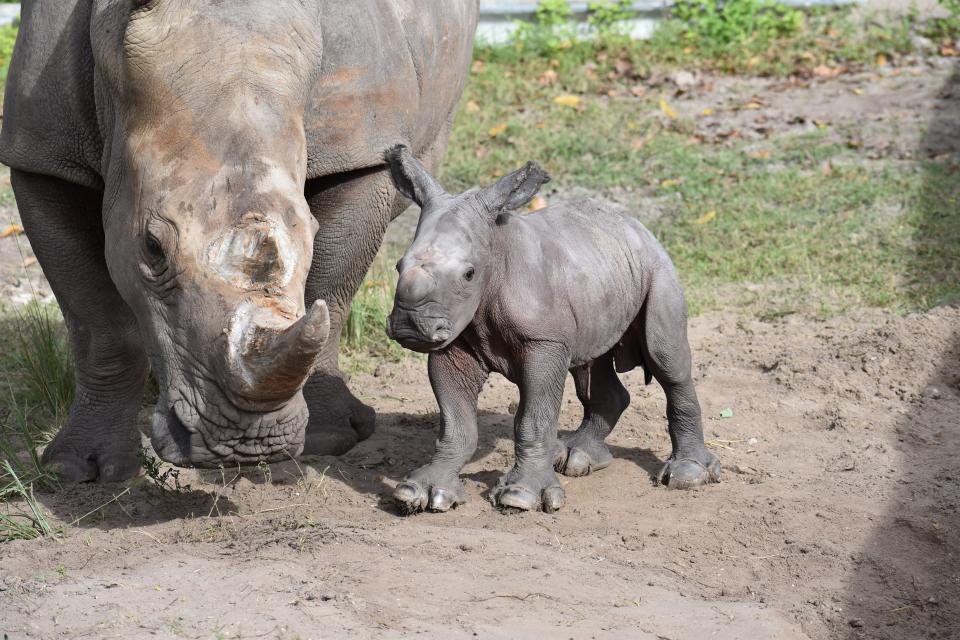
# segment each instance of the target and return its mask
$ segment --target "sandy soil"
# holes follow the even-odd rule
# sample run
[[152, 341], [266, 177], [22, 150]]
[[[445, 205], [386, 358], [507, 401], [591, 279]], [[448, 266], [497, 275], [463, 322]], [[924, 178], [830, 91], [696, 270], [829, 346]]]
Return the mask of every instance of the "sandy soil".
[[[388, 498], [395, 481], [430, 456], [437, 419], [422, 360], [385, 365], [352, 381], [352, 387], [381, 413], [378, 433], [347, 455], [241, 471], [181, 473], [188, 490], [162, 493], [145, 477], [122, 486], [88, 485], [41, 497], [45, 507], [64, 523], [112, 502], [58, 539], [0, 545], [0, 631], [12, 638], [329, 638], [333, 637], [745, 639], [859, 638], [863, 639], [960, 638], [960, 470], [960, 308], [943, 308], [906, 318], [876, 311], [820, 322], [793, 316], [765, 324], [727, 313], [693, 319], [690, 331], [708, 442], [726, 466], [723, 483], [694, 492], [673, 492], [653, 485], [651, 478], [669, 452], [662, 392], [635, 372], [624, 377], [634, 401], [610, 439], [617, 460], [595, 476], [567, 481], [567, 508], [556, 514], [506, 514], [491, 506], [486, 493], [512, 462], [511, 420], [517, 391], [502, 378], [494, 377], [481, 396], [481, 447], [465, 472], [471, 502], [450, 513], [399, 517]], [[732, 127], [747, 132], [753, 124], [778, 127], [758, 139], [829, 116], [842, 136], [863, 121], [863, 144], [889, 158], [956, 152], [951, 65], [936, 60], [852, 85], [849, 76], [789, 88], [763, 80], [702, 82], [675, 98], [677, 110], [693, 113], [707, 106], [743, 105], [762, 92], [760, 108], [726, 109]], [[573, 429], [579, 421], [578, 405], [569, 387], [560, 428]], [[15, 267], [23, 261], [7, 239], [0, 240], [0, 255]], [[25, 285], [7, 270], [1, 279], [7, 299]], [[866, 102], [851, 87], [880, 92]], [[699, 132], [711, 139], [709, 119]], [[402, 221], [391, 236], [403, 239]]]
[[[819, 322], [790, 319], [770, 324], [713, 315], [693, 320], [691, 332], [708, 441], [726, 465], [722, 484], [682, 493], [653, 486], [651, 476], [668, 453], [662, 392], [635, 372], [624, 376], [634, 401], [611, 437], [615, 464], [594, 476], [566, 481], [568, 507], [558, 514], [502, 514], [487, 501], [487, 490], [511, 463], [513, 386], [498, 377], [481, 394], [481, 440], [478, 454], [465, 471], [471, 502], [451, 513], [399, 517], [387, 497], [395, 481], [430, 453], [437, 417], [423, 366], [415, 359], [354, 378], [354, 387], [383, 413], [378, 433], [345, 457], [275, 465], [269, 471], [183, 472], [190, 491], [163, 494], [142, 478], [100, 514], [85, 521], [62, 541], [15, 542], [0, 546], [0, 627], [12, 637], [350, 637], [637, 638], [897, 638], [959, 637], [960, 631], [960, 522], [956, 458], [960, 453], [960, 308], [945, 308], [904, 318], [881, 313]], [[67, 522], [117, 496], [122, 487], [90, 485], [42, 497], [45, 507]], [[569, 387], [560, 428], [575, 429], [580, 414]]]

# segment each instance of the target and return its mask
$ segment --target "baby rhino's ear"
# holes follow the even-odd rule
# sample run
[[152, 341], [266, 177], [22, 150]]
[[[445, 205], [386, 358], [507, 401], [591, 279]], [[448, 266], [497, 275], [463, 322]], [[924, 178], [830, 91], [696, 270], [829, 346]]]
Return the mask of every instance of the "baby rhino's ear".
[[417, 204], [422, 209], [430, 202], [445, 194], [444, 189], [430, 174], [426, 168], [412, 153], [405, 145], [398, 145], [386, 151], [385, 158], [389, 166], [394, 184], [400, 193]]
[[493, 212], [516, 209], [525, 205], [534, 197], [544, 183], [549, 182], [550, 178], [539, 165], [530, 160], [521, 168], [501, 178], [494, 184], [484, 188], [478, 195], [488, 211]]

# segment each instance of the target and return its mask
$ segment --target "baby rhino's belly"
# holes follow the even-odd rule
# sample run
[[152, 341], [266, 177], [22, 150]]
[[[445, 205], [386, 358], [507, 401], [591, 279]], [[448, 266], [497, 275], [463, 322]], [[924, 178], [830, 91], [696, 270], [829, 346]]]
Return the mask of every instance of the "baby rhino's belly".
[[[630, 283], [634, 285], [628, 288], [622, 287], [598, 286], [592, 282], [597, 287], [590, 291], [585, 291], [580, 300], [574, 302], [571, 306], [576, 318], [576, 333], [571, 348], [572, 366], [577, 366], [593, 360], [605, 354], [619, 342], [639, 314], [643, 299], [642, 283]], [[589, 286], [585, 283], [584, 290]]]

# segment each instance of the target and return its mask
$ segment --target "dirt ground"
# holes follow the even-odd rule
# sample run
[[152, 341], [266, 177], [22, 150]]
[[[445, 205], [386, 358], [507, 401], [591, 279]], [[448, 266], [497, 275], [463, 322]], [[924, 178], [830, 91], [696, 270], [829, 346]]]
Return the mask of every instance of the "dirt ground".
[[[238, 471], [181, 473], [188, 490], [162, 493], [145, 477], [123, 486], [87, 485], [40, 497], [45, 507], [66, 523], [112, 500], [107, 507], [69, 530], [64, 539], [0, 544], [0, 631], [12, 638], [401, 638], [405, 637], [719, 639], [899, 639], [960, 637], [960, 351], [960, 307], [904, 316], [875, 311], [823, 321], [792, 316], [768, 323], [743, 319], [731, 312], [692, 319], [691, 339], [708, 443], [725, 464], [722, 484], [681, 493], [654, 486], [651, 478], [669, 452], [662, 392], [635, 371], [624, 378], [634, 401], [609, 439], [616, 459], [610, 467], [590, 477], [566, 480], [567, 508], [555, 514], [499, 512], [486, 495], [512, 461], [512, 415], [517, 392], [506, 380], [494, 376], [481, 396], [481, 438], [478, 453], [464, 471], [471, 502], [450, 513], [400, 517], [388, 498], [397, 479], [429, 458], [438, 417], [423, 363], [413, 359], [353, 378], [352, 388], [381, 413], [378, 432], [347, 455]], [[957, 131], [940, 114], [952, 93], [951, 61], [935, 60], [861, 77], [846, 76], [790, 87], [769, 81], [702, 80], [674, 101], [681, 114], [720, 104], [743, 105], [760, 95], [760, 108], [726, 109], [729, 119], [697, 124], [707, 140], [717, 128], [808, 127], [825, 118], [844, 136], [860, 132], [863, 145], [888, 158], [957, 151], [932, 147]], [[22, 273], [20, 249], [1, 239], [3, 298], [10, 299], [31, 280], [44, 287], [35, 264]], [[569, 384], [560, 429], [575, 429], [581, 415]], [[406, 217], [390, 233], [402, 240]], [[15, 208], [0, 213], [15, 222]]]
[[[11, 638], [144, 637], [394, 638], [398, 637], [597, 638], [955, 638], [960, 634], [960, 531], [957, 421], [960, 414], [960, 308], [943, 308], [903, 318], [881, 313], [817, 322], [793, 319], [767, 324], [721, 315], [693, 319], [691, 335], [708, 442], [726, 466], [722, 484], [682, 493], [654, 486], [650, 478], [668, 453], [662, 392], [636, 372], [624, 376], [634, 401], [610, 438], [615, 464], [590, 477], [565, 481], [569, 506], [557, 514], [502, 514], [487, 501], [487, 490], [511, 464], [513, 386], [499, 376], [491, 380], [481, 397], [481, 438], [478, 454], [464, 471], [471, 501], [451, 513], [401, 517], [387, 498], [396, 480], [430, 454], [437, 420], [423, 365], [412, 359], [353, 379], [354, 388], [382, 412], [378, 433], [344, 457], [274, 465], [270, 471], [183, 472], [186, 492], [161, 494], [142, 478], [106, 510], [60, 540], [16, 542], [0, 546], [0, 625]], [[118, 486], [87, 485], [42, 498], [45, 506], [67, 522], [120, 494]], [[573, 429], [579, 420], [575, 396], [568, 387], [560, 428]]]

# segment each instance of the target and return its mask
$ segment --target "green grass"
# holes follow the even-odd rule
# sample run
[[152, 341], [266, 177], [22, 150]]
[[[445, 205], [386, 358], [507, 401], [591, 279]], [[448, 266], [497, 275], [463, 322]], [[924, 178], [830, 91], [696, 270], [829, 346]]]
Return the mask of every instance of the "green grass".
[[13, 24], [0, 27], [0, 89], [5, 84], [16, 37], [19, 29], [19, 22]]
[[392, 308], [397, 276], [394, 265], [401, 255], [400, 248], [386, 247], [376, 258], [352, 302], [351, 311], [343, 328], [341, 339], [341, 350], [344, 368], [350, 372], [371, 371], [382, 361], [396, 361], [404, 357], [405, 353], [396, 343], [388, 339], [385, 333], [386, 319]]
[[16, 499], [22, 502], [24, 506], [12, 506], [0, 515], [0, 543], [15, 540], [26, 540], [55, 535], [56, 531], [49, 521], [42, 507], [34, 496], [34, 485], [30, 480], [25, 481], [18, 475], [9, 460], [3, 460], [0, 465], [0, 496], [3, 500]]
[[[634, 40], [618, 35], [615, 29], [594, 38], [578, 38], [566, 25], [523, 28], [512, 43], [484, 47], [478, 52], [482, 60], [514, 65], [530, 64], [535, 67], [551, 59], [563, 66], [596, 63], [598, 76], [604, 77], [614, 69], [617, 61], [629, 61], [636, 76], [642, 79], [675, 69], [771, 76], [809, 76], [819, 66], [861, 67], [875, 64], [881, 55], [888, 63], [917, 52], [915, 35], [936, 33], [939, 41], [945, 37], [932, 20], [923, 20], [915, 11], [899, 14], [876, 13], [865, 19], [854, 19], [851, 7], [821, 7], [799, 11], [771, 4], [780, 14], [754, 0], [736, 0], [718, 4], [713, 0], [699, 0], [685, 5], [697, 5], [696, 9], [674, 12], [685, 19], [671, 18], [662, 21], [648, 40]], [[739, 8], [724, 13], [723, 6]], [[709, 7], [705, 12], [697, 10], [702, 6]], [[607, 58], [598, 61], [598, 53]]]
[[0, 541], [38, 537], [52, 534], [52, 530], [33, 492], [56, 489], [59, 485], [55, 476], [42, 466], [37, 452], [38, 448], [46, 444], [65, 419], [73, 396], [73, 365], [62, 319], [55, 307], [34, 303], [19, 309], [0, 312], [0, 339], [6, 347], [0, 351], [0, 417]]
[[[554, 179], [551, 188], [584, 187], [601, 195], [619, 189], [640, 209], [655, 200], [672, 203], [663, 216], [649, 223], [676, 261], [694, 313], [727, 308], [767, 318], [798, 311], [825, 317], [860, 307], [881, 307], [902, 311], [925, 308], [960, 298], [960, 218], [956, 212], [960, 183], [957, 166], [946, 160], [911, 163], [890, 159], [871, 160], [846, 143], [843, 132], [824, 130], [802, 135], [782, 133], [766, 141], [713, 144], [692, 140], [693, 122], [665, 116], [659, 102], [670, 94], [653, 91], [634, 98], [630, 73], [610, 74], [572, 60], [503, 61], [480, 51], [452, 135], [442, 177], [447, 189], [458, 190], [488, 182], [533, 158], [542, 163]], [[701, 221], [711, 211], [713, 219]]]

